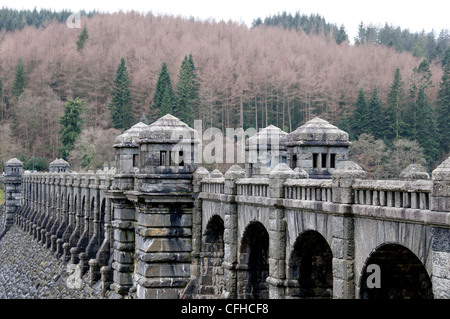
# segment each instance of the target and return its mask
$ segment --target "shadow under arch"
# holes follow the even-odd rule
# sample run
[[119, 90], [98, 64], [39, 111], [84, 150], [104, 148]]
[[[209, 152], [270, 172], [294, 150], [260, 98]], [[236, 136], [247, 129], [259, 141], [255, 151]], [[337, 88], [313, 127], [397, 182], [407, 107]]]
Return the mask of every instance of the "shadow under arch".
[[268, 285], [266, 280], [269, 275], [269, 235], [263, 224], [257, 221], [252, 221], [247, 226], [243, 234], [240, 247], [239, 254], [238, 277], [238, 298], [247, 299], [267, 299], [269, 296]]
[[[432, 284], [431, 280], [423, 264], [417, 256], [410, 250], [402, 245], [394, 243], [387, 243], [379, 246], [373, 251], [367, 259], [362, 270], [360, 281], [360, 299], [433, 299]], [[369, 287], [368, 282], [374, 282], [375, 271], [369, 273], [367, 267], [374, 264], [379, 266], [379, 279], [380, 287]]]
[[218, 215], [213, 215], [208, 222], [202, 239], [202, 260], [201, 258], [202, 275], [200, 281], [203, 295], [207, 295], [211, 298], [219, 298], [224, 288], [224, 277], [222, 268], [222, 264], [224, 259], [224, 220]]
[[331, 299], [333, 295], [332, 252], [327, 240], [318, 232], [313, 230], [307, 230], [299, 235], [295, 241], [292, 253], [289, 261], [288, 276], [290, 279], [291, 286], [289, 290], [292, 297], [296, 297], [302, 299]]
[[224, 222], [222, 218], [218, 215], [213, 215], [208, 222], [202, 239], [202, 252], [207, 253], [213, 254], [217, 257], [223, 257], [224, 247], [223, 237], [224, 233]]

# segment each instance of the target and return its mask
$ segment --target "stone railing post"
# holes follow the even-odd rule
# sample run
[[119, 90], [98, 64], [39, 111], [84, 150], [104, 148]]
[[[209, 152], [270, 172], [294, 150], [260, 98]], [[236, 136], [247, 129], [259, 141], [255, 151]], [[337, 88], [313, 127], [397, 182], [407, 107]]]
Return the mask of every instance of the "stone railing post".
[[[435, 299], [450, 299], [450, 271], [448, 262], [450, 259], [450, 227], [433, 227], [432, 229], [433, 238], [432, 239], [432, 280], [433, 294]], [[447, 216], [446, 220], [448, 225], [450, 210], [450, 156], [432, 172], [432, 178], [433, 186], [430, 201], [432, 214], [433, 212], [439, 213], [443, 216]]]
[[237, 165], [233, 165], [224, 175], [225, 179], [224, 192], [228, 198], [227, 202], [230, 207], [225, 211], [224, 230], [224, 259], [222, 265], [224, 269], [224, 290], [222, 293], [222, 298], [237, 298], [237, 277], [236, 266], [238, 262], [238, 218], [237, 214], [238, 210], [237, 204], [235, 200], [237, 193], [236, 180], [245, 177], [245, 170]]
[[269, 221], [269, 276], [267, 279], [269, 286], [269, 298], [274, 299], [282, 299], [285, 295], [285, 290], [284, 281], [286, 278], [286, 229], [285, 210], [280, 201], [284, 198], [284, 188], [283, 184], [287, 178], [293, 178], [297, 175], [289, 166], [284, 163], [280, 163], [269, 174], [269, 180], [268, 197], [274, 200], [274, 208], [270, 210]]
[[339, 213], [333, 216], [332, 223], [332, 246], [333, 258], [332, 262], [333, 266], [333, 298], [338, 299], [355, 299], [355, 285], [354, 262], [355, 255], [354, 248], [354, 221], [351, 208], [354, 200], [352, 185], [354, 179], [365, 178], [366, 174], [359, 165], [351, 161], [345, 161], [340, 163], [332, 175], [332, 202], [340, 206], [337, 210]]
[[3, 219], [3, 229], [0, 229], [0, 238], [13, 224], [15, 215], [21, 206], [22, 194], [22, 178], [23, 166], [22, 162], [15, 158], [13, 158], [5, 163], [4, 168], [5, 175], [4, 179], [5, 191], [5, 209]]
[[193, 188], [194, 206], [193, 213], [192, 236], [192, 246], [193, 250], [192, 255], [193, 258], [191, 268], [191, 281], [199, 278], [201, 274], [200, 271], [201, 264], [200, 259], [202, 238], [202, 201], [199, 197], [201, 190], [201, 183], [202, 179], [209, 176], [208, 170], [203, 167], [198, 167], [193, 174]]

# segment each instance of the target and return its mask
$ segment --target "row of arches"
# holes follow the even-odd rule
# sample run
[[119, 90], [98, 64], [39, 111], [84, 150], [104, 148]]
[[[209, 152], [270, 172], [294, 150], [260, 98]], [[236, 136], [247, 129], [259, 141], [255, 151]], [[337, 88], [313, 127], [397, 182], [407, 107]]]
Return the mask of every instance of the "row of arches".
[[[399, 244], [393, 243], [387, 243], [380, 246], [372, 252], [366, 261], [361, 274], [359, 285], [360, 289], [359, 298], [364, 299], [433, 299], [431, 280], [424, 266], [417, 256], [407, 248]], [[289, 283], [289, 298], [312, 299], [333, 298], [333, 257], [332, 250], [326, 239], [318, 231], [308, 230], [298, 236], [296, 240], [287, 262], [287, 276]], [[269, 275], [269, 234], [264, 225], [257, 221], [251, 221], [245, 229], [238, 252], [238, 260], [239, 264], [237, 273], [238, 298], [249, 299], [265, 299], [269, 297], [269, 288], [266, 280]], [[225, 229], [223, 219], [218, 215], [213, 215], [207, 224], [202, 240], [202, 251], [208, 258], [204, 258], [202, 262], [202, 275], [210, 279], [211, 283], [223, 283], [223, 273], [217, 271], [211, 265], [219, 265], [223, 262], [224, 250], [224, 242], [223, 238]], [[379, 266], [380, 281], [376, 287], [370, 284], [375, 275], [368, 266], [374, 264]], [[215, 262], [211, 263], [211, 256], [215, 257]]]
[[104, 197], [99, 189], [87, 189], [72, 187], [62, 187], [25, 181], [23, 185], [24, 202], [17, 215], [19, 225], [32, 234], [36, 239], [54, 252], [57, 257], [75, 264], [79, 263], [84, 274], [90, 267], [90, 259], [95, 260], [96, 270], [91, 275], [91, 280], [98, 280], [100, 276], [99, 268], [111, 264], [112, 246], [110, 228], [112, 212], [110, 200]]

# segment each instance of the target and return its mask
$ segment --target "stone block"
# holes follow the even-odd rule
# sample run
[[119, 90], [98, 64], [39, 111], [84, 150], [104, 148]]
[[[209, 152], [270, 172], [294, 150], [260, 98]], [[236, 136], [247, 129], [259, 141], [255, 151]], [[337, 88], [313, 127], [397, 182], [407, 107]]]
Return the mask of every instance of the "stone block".
[[136, 248], [144, 252], [188, 252], [192, 251], [192, 242], [190, 238], [148, 238], [137, 235], [136, 238]]
[[122, 272], [114, 271], [113, 276], [114, 283], [121, 285], [131, 285], [132, 283], [132, 273], [126, 272]]
[[135, 234], [134, 230], [125, 231], [123, 230], [118, 229], [114, 229], [114, 239], [115, 241], [124, 242], [134, 242]]
[[169, 227], [173, 226], [180, 227], [190, 227], [192, 224], [192, 218], [190, 214], [176, 214], [169, 213], [165, 214], [137, 214], [137, 223], [142, 226], [153, 227]]
[[433, 276], [444, 278], [448, 280], [450, 280], [450, 252], [434, 251], [433, 250], [432, 257], [433, 255], [432, 260], [433, 266], [432, 268]]
[[435, 276], [432, 277], [433, 297], [436, 299], [450, 299], [450, 290], [447, 288], [450, 287], [450, 280], [448, 279], [442, 278]]
[[280, 279], [285, 278], [286, 274], [285, 272], [286, 266], [285, 268], [285, 263], [284, 259], [279, 259], [269, 258], [269, 268], [270, 276], [274, 278], [278, 278]]
[[143, 287], [139, 285], [137, 287], [136, 293], [138, 298], [141, 299], [178, 299], [179, 297], [179, 292], [177, 289], [161, 288], [163, 289], [147, 288]]
[[117, 250], [114, 250], [113, 256], [114, 254], [114, 260], [120, 263], [129, 263], [129, 264], [133, 263], [133, 255], [130, 253]]
[[343, 259], [333, 258], [332, 262], [333, 276], [334, 277], [346, 280], [350, 280], [354, 278], [354, 272], [353, 270], [354, 264], [353, 260], [349, 260]]
[[352, 218], [348, 217], [337, 216], [333, 216], [332, 219], [332, 226], [333, 232], [332, 230], [333, 237], [337, 238], [348, 239], [352, 239], [354, 235], [354, 222]]
[[114, 219], [125, 220], [135, 220], [135, 212], [134, 208], [116, 208], [115, 206], [114, 211]]
[[440, 251], [450, 253], [450, 229], [446, 228], [433, 227], [432, 232], [433, 237], [432, 242], [432, 249], [435, 253], [435, 251]]
[[158, 277], [156, 278], [165, 277], [190, 277], [190, 264], [178, 263], [152, 263], [148, 264], [143, 262], [138, 261], [137, 268], [137, 272], [141, 275], [147, 277]]

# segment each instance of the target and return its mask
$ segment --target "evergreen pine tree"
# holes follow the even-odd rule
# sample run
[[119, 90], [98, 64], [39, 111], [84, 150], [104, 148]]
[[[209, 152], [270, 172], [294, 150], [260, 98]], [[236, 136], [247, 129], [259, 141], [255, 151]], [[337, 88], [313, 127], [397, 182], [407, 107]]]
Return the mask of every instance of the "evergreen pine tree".
[[143, 113], [140, 119], [140, 123], [141, 122], [148, 125], [149, 123], [147, 116], [146, 117], [145, 113]]
[[[405, 121], [407, 125], [407, 136], [409, 139], [416, 140], [420, 143], [418, 139], [419, 132], [421, 124], [423, 119], [420, 117], [423, 115], [421, 109], [424, 105], [424, 98], [426, 89], [432, 85], [431, 77], [432, 75], [429, 69], [429, 63], [425, 58], [419, 66], [414, 68], [411, 82], [410, 86], [409, 99], [409, 104], [405, 118]], [[422, 96], [418, 97], [420, 93]]]
[[367, 127], [369, 132], [368, 133], [372, 135], [375, 139], [379, 139], [383, 137], [384, 119], [384, 111], [378, 98], [378, 89], [374, 86], [371, 97], [367, 106], [368, 110]]
[[349, 135], [349, 139], [351, 140], [353, 139], [353, 135], [351, 129], [351, 122], [349, 117], [348, 116], [346, 111], [344, 111], [342, 115], [337, 124], [337, 127], [342, 130], [348, 133]]
[[391, 141], [395, 139], [398, 140], [405, 126], [402, 116], [401, 111], [401, 107], [403, 99], [403, 84], [399, 68], [396, 68], [392, 84], [391, 84], [387, 99], [387, 103], [386, 116], [385, 118], [386, 122], [384, 136], [385, 139]]
[[[440, 132], [441, 138], [440, 140], [441, 146], [446, 154], [450, 149], [450, 63], [446, 63], [444, 66], [444, 71], [440, 85], [438, 93], [438, 111], [437, 109], [438, 117], [438, 125]], [[450, 62], [450, 51], [448, 51], [449, 60]]]
[[177, 84], [176, 99], [176, 105], [174, 109], [174, 115], [190, 126], [193, 126], [193, 122], [198, 110], [200, 85], [197, 77], [196, 70], [192, 56], [193, 55], [185, 56], [185, 57], [181, 65]]
[[78, 37], [78, 39], [76, 43], [77, 47], [77, 51], [80, 52], [81, 52], [84, 47], [84, 45], [87, 40], [89, 36], [88, 35], [87, 28], [88, 27], [84, 26], [81, 32]]
[[434, 163], [439, 157], [439, 136], [436, 118], [435, 117], [431, 105], [428, 103], [424, 89], [420, 89], [417, 98], [416, 104], [418, 116], [419, 120], [417, 124], [417, 129], [415, 139], [423, 149], [425, 157], [427, 161], [430, 165]]
[[70, 152], [74, 147], [75, 142], [81, 132], [82, 128], [83, 121], [81, 115], [85, 108], [83, 107], [84, 103], [83, 101], [79, 101], [77, 97], [76, 99], [67, 101], [64, 106], [64, 113], [60, 120], [60, 124], [63, 126], [59, 132], [61, 136], [60, 140], [63, 146], [60, 149], [60, 156], [66, 160]]
[[167, 114], [171, 114], [173, 113], [175, 98], [172, 86], [170, 75], [168, 71], [166, 61], [162, 65], [160, 73], [157, 81], [155, 93], [153, 99], [153, 107], [158, 110], [158, 115], [159, 117], [163, 116]]
[[368, 133], [368, 113], [367, 104], [364, 91], [362, 88], [359, 89], [357, 100], [355, 104], [355, 108], [352, 122], [352, 126], [353, 132], [356, 138], [363, 133]]
[[3, 84], [1, 78], [0, 79], [0, 121], [4, 120], [6, 116], [5, 111], [4, 113], [3, 102]]
[[19, 97], [24, 91], [26, 85], [26, 81], [25, 68], [22, 58], [19, 58], [15, 69], [15, 77], [14, 79], [12, 92], [15, 97]]
[[112, 126], [117, 129], [125, 130], [129, 128], [133, 125], [132, 107], [131, 103], [130, 82], [124, 58], [122, 57], [117, 69], [116, 73], [116, 77], [111, 91], [112, 99], [108, 106], [111, 116], [112, 122]]

